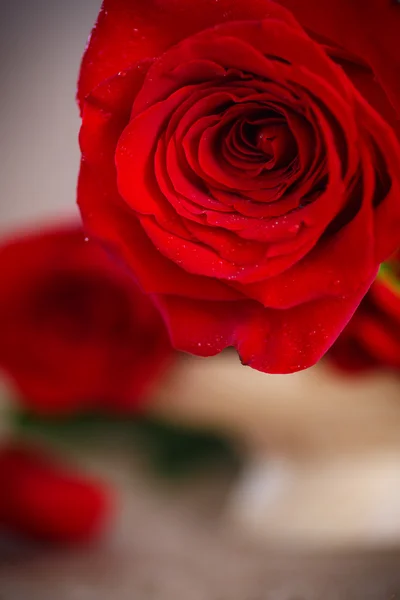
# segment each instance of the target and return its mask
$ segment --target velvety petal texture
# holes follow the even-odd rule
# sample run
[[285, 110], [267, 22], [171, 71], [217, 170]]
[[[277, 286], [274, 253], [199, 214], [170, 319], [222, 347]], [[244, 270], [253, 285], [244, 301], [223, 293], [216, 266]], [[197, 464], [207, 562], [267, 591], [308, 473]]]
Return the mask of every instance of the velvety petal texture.
[[300, 3], [293, 2], [294, 13], [270, 0], [202, 0], [194, 4], [183, 0], [105, 0], [83, 60], [78, 93], [82, 117], [81, 141], [82, 161], [78, 187], [78, 200], [87, 234], [99, 239], [127, 265], [144, 291], [154, 295], [175, 347], [207, 357], [230, 345], [236, 347], [244, 363], [265, 372], [288, 373], [311, 366], [327, 351], [351, 317], [375, 277], [380, 265], [400, 244], [400, 145], [395, 132], [395, 107], [389, 97], [397, 91], [370, 85], [366, 72], [372, 68], [354, 57], [354, 47], [344, 48], [324, 27], [309, 36], [310, 23], [297, 22]]
[[64, 414], [94, 410], [112, 412], [140, 410], [144, 393], [172, 357], [172, 351], [162, 319], [150, 299], [140, 291], [126, 272], [112, 261], [101, 247], [86, 239], [80, 226], [72, 225], [61, 228], [50, 228], [17, 235], [0, 245], [0, 268], [3, 283], [0, 298], [0, 369], [10, 377], [24, 406], [32, 411], [45, 414]]

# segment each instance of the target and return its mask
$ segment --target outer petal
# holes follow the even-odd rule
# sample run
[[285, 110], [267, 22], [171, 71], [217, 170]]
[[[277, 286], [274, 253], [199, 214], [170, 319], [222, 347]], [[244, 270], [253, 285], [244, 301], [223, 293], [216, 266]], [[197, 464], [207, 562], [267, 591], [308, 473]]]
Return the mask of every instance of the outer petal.
[[372, 281], [373, 277], [350, 298], [324, 298], [285, 310], [267, 309], [255, 301], [225, 302], [203, 302], [175, 296], [157, 296], [155, 300], [161, 311], [168, 327], [173, 345], [178, 349], [204, 357], [215, 355], [228, 346], [235, 346], [243, 363], [263, 372], [284, 374], [298, 371], [312, 366], [326, 353], [353, 314]]
[[296, 24], [289, 13], [269, 0], [201, 0], [194, 2], [187, 0], [103, 0], [102, 7], [83, 59], [78, 89], [78, 98], [79, 104], [102, 81], [119, 72], [126, 69], [139, 60], [158, 56], [174, 44], [199, 31], [227, 21], [261, 19], [270, 16], [278, 16], [282, 19]]
[[276, 0], [280, 4], [291, 10], [302, 26], [314, 33], [325, 37], [364, 60], [370, 65], [397, 112], [400, 116], [400, 54], [399, 43], [400, 21], [400, 6], [398, 2], [387, 0]]

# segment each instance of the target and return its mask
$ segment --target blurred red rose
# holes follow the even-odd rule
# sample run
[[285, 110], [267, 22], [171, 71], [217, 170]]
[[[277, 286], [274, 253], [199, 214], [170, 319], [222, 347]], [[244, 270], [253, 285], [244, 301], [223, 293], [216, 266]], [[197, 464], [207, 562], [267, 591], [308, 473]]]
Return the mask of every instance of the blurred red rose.
[[351, 320], [329, 352], [328, 357], [341, 368], [348, 371], [355, 371], [368, 369], [376, 367], [386, 367], [400, 370], [400, 252], [394, 258], [383, 264], [377, 278]]
[[110, 516], [111, 510], [111, 498], [109, 492], [98, 483], [81, 476], [55, 461], [39, 450], [13, 442], [0, 448], [0, 530], [24, 536], [39, 541], [67, 544], [87, 542], [98, 536], [103, 530]]
[[81, 229], [77, 227], [66, 228], [22, 235], [0, 246], [0, 269], [2, 280], [0, 299], [0, 367], [14, 382], [26, 407], [41, 413], [69, 413], [94, 409], [127, 410], [140, 406], [142, 394], [160, 372], [171, 352], [168, 336], [160, 316], [148, 298], [141, 293], [126, 273], [114, 265], [102, 248], [91, 242], [86, 243]]
[[[398, 247], [400, 235], [400, 146], [392, 127], [393, 113], [386, 99], [367, 94], [357, 78], [356, 87], [341, 66], [348, 62], [348, 54], [338, 58], [338, 48], [326, 54], [324, 44], [312, 40], [288, 11], [270, 0], [105, 0], [83, 60], [78, 93], [82, 115], [81, 143], [82, 159], [77, 196], [87, 233], [101, 240], [130, 267], [145, 292], [154, 294], [175, 347], [203, 356], [214, 355], [227, 346], [236, 347], [244, 363], [262, 371], [284, 373], [310, 367], [327, 351], [352, 315], [376, 275], [379, 264]], [[399, 46], [391, 47], [394, 57], [388, 57], [386, 44], [370, 25], [374, 17], [391, 27], [392, 10], [379, 15], [376, 1], [357, 17], [369, 14], [362, 36], [382, 50], [382, 60], [399, 61]], [[374, 65], [384, 84], [389, 80], [377, 57]], [[390, 99], [398, 100], [398, 88], [389, 82]], [[381, 116], [378, 112], [381, 100], [386, 104]], [[345, 24], [350, 37], [352, 24]]]

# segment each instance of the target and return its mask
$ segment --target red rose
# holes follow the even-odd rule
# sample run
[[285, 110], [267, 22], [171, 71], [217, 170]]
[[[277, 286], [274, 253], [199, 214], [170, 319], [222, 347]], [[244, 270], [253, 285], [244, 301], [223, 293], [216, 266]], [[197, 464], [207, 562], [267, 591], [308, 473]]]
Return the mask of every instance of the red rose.
[[377, 278], [351, 320], [329, 352], [328, 356], [339, 366], [343, 369], [351, 371], [368, 369], [374, 367], [387, 367], [400, 370], [400, 257], [398, 253], [395, 258], [382, 265]]
[[168, 337], [160, 316], [147, 297], [140, 292], [126, 273], [116, 267], [103, 250], [92, 242], [86, 244], [80, 227], [73, 227], [24, 235], [0, 246], [0, 269], [2, 280], [0, 299], [0, 366], [14, 381], [25, 405], [42, 413], [66, 413], [78, 410], [103, 409], [119, 410], [132, 409], [139, 405], [142, 393], [158, 373], [171, 352]]
[[34, 448], [20, 445], [14, 442], [0, 449], [0, 529], [40, 541], [59, 543], [78, 543], [89, 541], [101, 532], [109, 516], [111, 505], [109, 493], [99, 483], [83, 478]]
[[361, 95], [344, 72], [325, 52], [324, 47], [310, 38], [287, 10], [268, 0], [105, 0], [83, 60], [78, 93], [82, 112], [81, 146], [82, 160], [78, 191], [78, 200], [87, 232], [107, 245], [128, 264], [145, 292], [154, 294], [176, 348], [204, 356], [214, 355], [227, 346], [236, 346], [243, 363], [265, 372], [292, 372], [312, 365], [326, 352], [350, 318], [376, 275], [379, 263], [394, 251], [400, 239], [400, 147], [392, 128]]

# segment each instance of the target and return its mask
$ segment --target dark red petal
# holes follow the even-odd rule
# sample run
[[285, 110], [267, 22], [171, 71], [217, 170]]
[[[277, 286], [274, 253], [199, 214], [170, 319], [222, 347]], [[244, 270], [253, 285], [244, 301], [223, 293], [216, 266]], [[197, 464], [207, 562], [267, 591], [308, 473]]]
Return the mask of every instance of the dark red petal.
[[352, 322], [357, 319], [357, 311], [350, 322], [330, 349], [326, 357], [330, 363], [342, 370], [351, 374], [369, 370], [377, 367], [380, 363], [369, 354], [367, 349], [363, 345], [357, 338], [356, 327], [352, 328]]
[[[400, 325], [400, 294], [398, 289], [397, 291], [396, 283], [392, 284], [378, 277], [371, 288], [369, 293], [369, 297], [372, 301], [372, 303], [377, 305], [386, 314], [392, 319]], [[399, 359], [400, 361], [400, 354]]]
[[348, 50], [368, 63], [372, 68], [397, 112], [400, 116], [400, 53], [399, 49], [400, 9], [397, 2], [389, 0], [322, 0], [276, 0], [282, 5], [291, 10], [302, 26], [315, 33], [321, 35]]
[[[383, 119], [379, 119], [377, 114], [372, 111], [366, 102], [360, 105], [359, 113], [362, 118], [364, 125], [370, 132], [375, 145], [370, 151], [376, 162], [375, 169], [375, 185], [378, 191], [381, 201], [375, 209], [374, 223], [375, 249], [377, 262], [383, 262], [397, 250], [399, 246], [400, 218], [400, 145], [392, 129]], [[387, 180], [383, 187], [380, 178]], [[381, 164], [383, 155], [385, 163]], [[376, 155], [378, 149], [380, 156]], [[388, 191], [385, 187], [389, 187]]]
[[380, 84], [372, 69], [365, 62], [358, 62], [351, 54], [344, 58], [338, 58], [343, 52], [336, 47], [330, 48], [330, 46], [327, 50], [329, 54], [344, 70], [346, 74], [361, 94], [371, 105], [393, 128], [400, 139], [400, 121], [393, 106], [390, 101], [383, 88]]
[[381, 364], [390, 367], [399, 369], [400, 363], [400, 327], [399, 323], [392, 322], [384, 315], [379, 312], [375, 314], [371, 312], [363, 311], [357, 317], [357, 338], [359, 342], [372, 357]]

